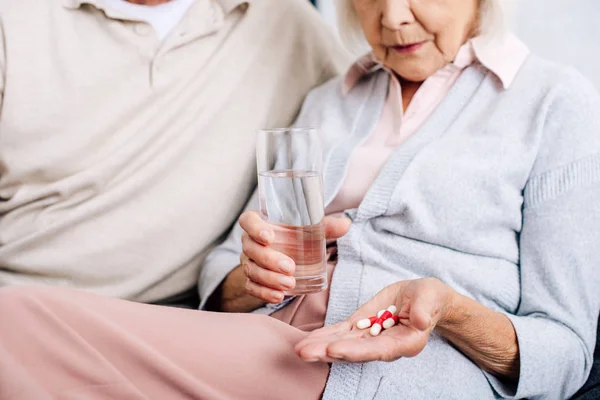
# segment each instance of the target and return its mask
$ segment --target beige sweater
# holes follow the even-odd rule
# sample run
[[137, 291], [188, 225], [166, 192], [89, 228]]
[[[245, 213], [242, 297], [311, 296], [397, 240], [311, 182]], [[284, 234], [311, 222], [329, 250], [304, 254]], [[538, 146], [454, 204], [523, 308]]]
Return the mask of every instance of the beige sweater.
[[286, 126], [294, 119], [307, 91], [346, 68], [348, 59], [306, 0], [198, 0], [168, 39], [161, 44], [148, 24], [132, 21], [103, 6], [102, 0], [0, 0], [0, 90], [3, 99], [0, 121], [0, 286], [18, 284], [47, 284], [80, 288], [106, 295], [147, 302], [166, 298], [195, 286], [203, 258], [233, 224], [255, 183], [254, 147], [256, 128]]

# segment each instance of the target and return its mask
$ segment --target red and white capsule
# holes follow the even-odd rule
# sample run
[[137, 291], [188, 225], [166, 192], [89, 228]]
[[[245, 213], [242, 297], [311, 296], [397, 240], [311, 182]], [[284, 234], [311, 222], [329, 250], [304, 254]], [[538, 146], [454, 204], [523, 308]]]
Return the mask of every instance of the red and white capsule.
[[356, 327], [359, 329], [367, 329], [371, 327], [377, 320], [379, 318], [375, 317], [371, 317], [369, 318], [360, 320], [356, 323]]
[[370, 330], [370, 334], [373, 336], [376, 336], [380, 334], [382, 330], [383, 326], [382, 327], [383, 321], [383, 319], [381, 318], [377, 318], [377, 319], [373, 324]]
[[386, 310], [379, 318], [383, 320], [381, 321], [384, 321], [390, 318], [392, 318], [393, 314], [390, 311]]
[[397, 310], [397, 306], [392, 305], [387, 308], [379, 311], [376, 316], [360, 320], [356, 324], [357, 329], [366, 329], [370, 328], [371, 335], [376, 336], [380, 334], [383, 329], [388, 329], [398, 323], [398, 317], [396, 316]]
[[387, 311], [394, 315], [397, 313], [397, 307], [393, 305], [392, 305], [385, 309], [386, 310], [381, 310], [377, 313], [377, 317], [382, 317], [383, 313]]
[[399, 317], [395, 315], [393, 315], [393, 316], [383, 321], [382, 326], [385, 329], [389, 329], [397, 324], [399, 320]]

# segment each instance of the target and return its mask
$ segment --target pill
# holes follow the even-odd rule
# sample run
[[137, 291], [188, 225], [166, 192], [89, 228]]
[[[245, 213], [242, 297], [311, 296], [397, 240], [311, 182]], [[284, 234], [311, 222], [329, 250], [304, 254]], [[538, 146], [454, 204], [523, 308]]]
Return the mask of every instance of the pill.
[[356, 323], [356, 327], [359, 329], [365, 329], [369, 328], [376, 322], [378, 318], [376, 317], [371, 317], [369, 318], [360, 320]]
[[397, 307], [393, 305], [392, 305], [386, 309], [391, 313], [391, 314], [396, 315], [397, 311]]
[[382, 316], [381, 315], [387, 310], [380, 310], [377, 314], [377, 316], [378, 318]]
[[385, 310], [385, 312], [380, 316], [378, 317], [384, 321], [392, 317], [393, 315], [392, 313], [387, 310]]
[[386, 319], [387, 320], [383, 321], [382, 326], [384, 329], [389, 329], [397, 324], [399, 319], [398, 318], [397, 316], [391, 316], [393, 317]]
[[378, 318], [375, 323], [374, 322], [370, 330], [370, 334], [373, 336], [375, 336], [379, 335], [382, 329], [382, 325], [383, 321], [379, 318]]

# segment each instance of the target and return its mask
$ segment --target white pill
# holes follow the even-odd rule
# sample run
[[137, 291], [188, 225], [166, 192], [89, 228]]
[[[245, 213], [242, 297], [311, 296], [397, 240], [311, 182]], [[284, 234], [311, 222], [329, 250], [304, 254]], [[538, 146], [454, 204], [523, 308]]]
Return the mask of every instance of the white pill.
[[386, 309], [392, 313], [392, 315], [396, 315], [397, 311], [397, 307], [393, 305], [392, 305]]
[[361, 319], [363, 320], [359, 320], [356, 324], [356, 327], [359, 329], [366, 329], [371, 327], [371, 323], [370, 319]]
[[377, 313], [377, 317], [380, 318], [381, 316], [386, 310], [381, 310]]
[[384, 329], [388, 329], [392, 327], [396, 324], [393, 318], [389, 318], [385, 320], [382, 325]]
[[370, 332], [370, 333], [372, 336], [376, 336], [379, 335], [382, 329], [382, 327], [380, 324], [376, 323], [371, 327]]

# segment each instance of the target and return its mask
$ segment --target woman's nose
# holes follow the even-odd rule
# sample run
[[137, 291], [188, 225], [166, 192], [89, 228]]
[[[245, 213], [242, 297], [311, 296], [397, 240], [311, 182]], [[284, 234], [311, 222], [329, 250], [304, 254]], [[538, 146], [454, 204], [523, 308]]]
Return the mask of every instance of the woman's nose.
[[382, 25], [391, 30], [398, 30], [403, 25], [409, 24], [415, 21], [415, 19], [410, 6], [410, 0], [381, 0], [382, 4]]

